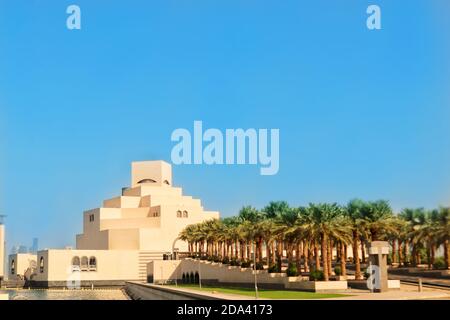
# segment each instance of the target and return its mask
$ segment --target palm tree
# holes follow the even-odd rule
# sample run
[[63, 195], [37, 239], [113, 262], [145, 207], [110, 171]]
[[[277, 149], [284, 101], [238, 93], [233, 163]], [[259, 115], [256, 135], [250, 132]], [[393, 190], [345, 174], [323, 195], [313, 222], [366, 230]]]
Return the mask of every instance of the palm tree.
[[[262, 210], [264, 217], [275, 220], [290, 210], [289, 204], [285, 201], [272, 201]], [[283, 236], [282, 232], [278, 232], [278, 236], [276, 236], [276, 262], [278, 270], [282, 271], [281, 270], [282, 266], [283, 250]], [[275, 243], [275, 242], [272, 242], [272, 247]]]
[[395, 232], [397, 227], [397, 222], [393, 214], [393, 212], [388, 202], [384, 200], [380, 200], [378, 201], [365, 203], [362, 208], [362, 226], [368, 239], [372, 241], [383, 240], [387, 232]]
[[436, 236], [439, 240], [439, 243], [442, 243], [444, 247], [444, 257], [447, 269], [450, 269], [450, 243], [449, 245], [450, 239], [450, 207], [441, 207], [439, 210], [439, 218], [438, 216], [439, 225]]
[[[278, 233], [278, 227], [275, 223], [273, 219], [265, 218], [264, 220], [260, 221], [256, 227], [258, 231], [258, 235], [264, 240], [266, 248], [266, 263], [270, 268], [274, 264], [275, 260], [275, 254], [271, 247], [275, 240]], [[262, 256], [261, 254], [260, 259], [262, 260]]]
[[400, 232], [402, 232], [401, 237], [404, 245], [403, 249], [401, 253], [403, 257], [403, 265], [408, 266], [410, 262], [409, 255], [410, 257], [410, 246], [414, 247], [413, 248], [412, 252], [415, 253], [416, 250], [414, 248], [417, 244], [417, 242], [414, 238], [416, 232], [418, 227], [423, 223], [424, 209], [422, 208], [416, 209], [406, 208], [401, 211], [399, 216], [404, 222]]
[[[251, 206], [244, 206], [239, 212], [238, 217], [241, 222], [240, 228], [242, 245], [244, 251], [246, 246], [246, 254], [242, 259], [250, 259], [251, 252], [251, 243], [255, 240], [256, 232], [255, 225], [263, 219], [263, 214], [255, 208]], [[262, 240], [257, 242], [257, 245], [261, 245]]]
[[[296, 241], [296, 225], [299, 215], [299, 210], [296, 208], [288, 208], [283, 211], [274, 219], [275, 223], [278, 227], [277, 232], [280, 236], [279, 237], [286, 245], [286, 249], [288, 261], [288, 265], [292, 264], [293, 258], [294, 244]], [[281, 271], [281, 265], [280, 268]]]
[[319, 243], [320, 241], [322, 262], [322, 268], [324, 275], [324, 280], [328, 281], [331, 273], [329, 269], [328, 251], [329, 239], [335, 238], [336, 239], [340, 239], [348, 241], [350, 240], [350, 228], [344, 223], [343, 216], [343, 209], [335, 203], [331, 204], [310, 204], [309, 209], [309, 214], [307, 226], [307, 233], [316, 237]]
[[[271, 268], [275, 263], [281, 272], [284, 248], [287, 252], [288, 264], [293, 264], [295, 256], [297, 271], [301, 272], [302, 262], [304, 270], [308, 272], [312, 263], [311, 259], [315, 258], [315, 268], [323, 270], [326, 281], [332, 273], [332, 252], [336, 248], [337, 256], [336, 264], [339, 261], [343, 276], [346, 272], [346, 246], [352, 243], [355, 268], [355, 279], [361, 279], [361, 271], [359, 249], [363, 250], [366, 241], [388, 240], [392, 245], [394, 261], [398, 250], [399, 263], [408, 264], [409, 246], [411, 248], [413, 264], [420, 264], [420, 252], [426, 249], [429, 267], [433, 265], [437, 248], [443, 245], [446, 265], [449, 269], [450, 208], [428, 211], [421, 209], [404, 209], [398, 216], [394, 215], [387, 201], [366, 202], [356, 199], [351, 201], [344, 207], [335, 204], [311, 204], [307, 207], [292, 208], [284, 201], [270, 202], [262, 211], [250, 206], [244, 206], [236, 217], [230, 217], [219, 220], [214, 219], [187, 226], [179, 234], [180, 239], [187, 242], [189, 255], [209, 256], [215, 259], [244, 260], [251, 258], [253, 244], [256, 244], [253, 253], [258, 264], [265, 262]], [[266, 250], [266, 259], [263, 260], [263, 246]]]
[[355, 279], [358, 280], [362, 279], [361, 269], [359, 255], [359, 240], [362, 234], [361, 229], [361, 224], [363, 217], [363, 209], [366, 205], [366, 203], [359, 199], [352, 199], [347, 205], [345, 209], [345, 213], [350, 223], [352, 230], [353, 258], [355, 266]]

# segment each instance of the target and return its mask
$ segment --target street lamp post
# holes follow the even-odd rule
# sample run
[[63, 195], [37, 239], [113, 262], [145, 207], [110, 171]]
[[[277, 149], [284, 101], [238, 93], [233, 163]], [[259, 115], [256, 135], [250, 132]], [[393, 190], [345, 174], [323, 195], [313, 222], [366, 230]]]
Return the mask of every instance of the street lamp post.
[[202, 288], [201, 281], [202, 277], [201, 276], [201, 254], [200, 256], [200, 261], [199, 259], [198, 264], [199, 280], [199, 286], [200, 290]]
[[257, 277], [256, 259], [255, 249], [254, 240], [252, 243], [253, 258], [254, 274], [254, 279], [255, 295], [255, 299], [258, 299], [258, 294]]

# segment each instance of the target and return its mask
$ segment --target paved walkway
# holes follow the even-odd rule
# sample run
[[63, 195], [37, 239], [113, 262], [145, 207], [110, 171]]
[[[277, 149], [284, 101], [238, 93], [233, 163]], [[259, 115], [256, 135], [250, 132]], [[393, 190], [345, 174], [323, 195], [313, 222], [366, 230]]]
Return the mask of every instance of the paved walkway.
[[[371, 293], [365, 290], [352, 290], [349, 292], [338, 292], [342, 294], [347, 294], [350, 296], [344, 297], [319, 299], [322, 300], [418, 300], [429, 299], [433, 300], [450, 299], [450, 291], [427, 289], [429, 290], [424, 289], [423, 292], [418, 292], [416, 286], [406, 286], [402, 285], [401, 290], [390, 291], [385, 293]], [[252, 297], [248, 296], [229, 294], [219, 293], [212, 290], [211, 291], [202, 291], [171, 286], [170, 289], [198, 294], [200, 293], [203, 295], [226, 300], [252, 300]], [[262, 300], [271, 300], [269, 299], [259, 299]]]
[[[421, 277], [423, 285], [424, 284], [432, 284], [450, 287], [450, 280], [448, 279], [429, 278]], [[389, 274], [389, 279], [394, 279], [404, 281], [418, 282], [420, 277], [414, 276], [399, 275], [393, 274]]]
[[219, 293], [219, 292], [212, 290], [210, 290], [212, 291], [191, 289], [173, 286], [166, 286], [162, 285], [164, 286], [159, 286], [166, 289], [183, 292], [196, 294], [198, 295], [202, 295], [213, 298], [217, 299], [232, 300], [250, 300], [253, 298], [252, 297], [241, 295]]
[[437, 300], [446, 299], [450, 299], [450, 294], [445, 292], [437, 291], [416, 292], [410, 291], [391, 291], [383, 293], [366, 293], [354, 295], [350, 297], [346, 297], [327, 299], [322, 300], [421, 300], [428, 299]]

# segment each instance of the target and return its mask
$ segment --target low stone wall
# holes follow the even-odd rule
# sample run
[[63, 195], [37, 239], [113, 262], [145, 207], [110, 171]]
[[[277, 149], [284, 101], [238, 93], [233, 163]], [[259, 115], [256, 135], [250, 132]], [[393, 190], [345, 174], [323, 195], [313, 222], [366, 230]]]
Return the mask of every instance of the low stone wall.
[[[196, 280], [201, 279], [202, 284], [226, 286], [231, 287], [253, 287], [255, 279], [254, 271], [250, 268], [243, 268], [236, 266], [231, 266], [212, 262], [189, 259], [184, 260], [170, 261], [153, 261], [149, 263], [147, 268], [148, 274], [148, 279], [153, 283], [162, 283], [169, 282], [173, 283], [176, 278], [180, 282], [184, 275], [188, 274], [191, 278], [195, 274]], [[263, 289], [294, 290], [311, 291], [315, 292], [338, 291], [343, 291], [347, 289], [347, 281], [330, 281], [326, 282], [322, 281], [314, 282], [308, 281], [308, 277], [289, 277], [284, 273], [270, 273], [266, 270], [256, 271], [258, 287]]]
[[[368, 290], [367, 281], [365, 280], [349, 280], [348, 282], [348, 286], [351, 288], [355, 289]], [[400, 280], [388, 280], [388, 289], [391, 290], [400, 290]]]
[[347, 281], [299, 281], [295, 282], [289, 282], [285, 284], [285, 289], [293, 289], [302, 291], [319, 292], [327, 292], [331, 291], [335, 292], [340, 291], [344, 291], [348, 289]]
[[425, 270], [418, 268], [389, 268], [388, 272], [391, 274], [398, 275], [411, 276], [420, 277], [431, 278], [446, 279], [450, 279], [450, 270]]
[[182, 292], [181, 291], [160, 285], [145, 284], [136, 282], [127, 282], [125, 286], [125, 291], [128, 296], [134, 300], [218, 300], [220, 299], [198, 293]]
[[0, 287], [13, 288], [22, 288], [24, 287], [26, 283], [25, 280], [22, 280], [17, 279], [13, 280], [4, 280], [0, 281]]
[[[80, 281], [80, 288], [92, 288], [92, 284], [96, 288], [116, 288], [125, 286], [126, 280], [99, 280], [95, 281]], [[29, 286], [32, 288], [67, 288], [68, 286], [67, 281], [30, 281]]]

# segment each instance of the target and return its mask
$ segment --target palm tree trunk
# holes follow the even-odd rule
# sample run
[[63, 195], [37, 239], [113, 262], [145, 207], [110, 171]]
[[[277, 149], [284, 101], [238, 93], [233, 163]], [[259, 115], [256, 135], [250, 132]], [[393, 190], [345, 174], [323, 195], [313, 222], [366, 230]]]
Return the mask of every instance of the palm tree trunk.
[[340, 245], [341, 247], [341, 243], [339, 240], [336, 244], [336, 261], [340, 261], [341, 257], [341, 250]]
[[304, 270], [305, 272], [309, 272], [310, 271], [309, 260], [309, 253], [308, 242], [305, 240], [303, 248], [304, 264]]
[[322, 262], [323, 267], [324, 281], [329, 281], [328, 259], [328, 242], [325, 234], [322, 234], [321, 244], [321, 248]]
[[333, 257], [332, 253], [333, 245], [331, 239], [327, 244], [327, 254], [328, 272], [329, 276], [333, 275], [332, 274], [332, 257]]
[[300, 274], [301, 268], [301, 246], [300, 242], [297, 242], [295, 251], [296, 265], [297, 270]]
[[343, 242], [340, 242], [340, 259], [341, 275], [345, 277], [346, 275], [346, 261], [345, 250], [345, 246]]
[[356, 280], [360, 280], [362, 278], [361, 275], [361, 268], [359, 258], [359, 240], [356, 229], [353, 232], [353, 256], [355, 267], [355, 278]]
[[444, 257], [446, 264], [447, 269], [450, 269], [450, 248], [449, 241], [447, 238], [444, 243]]
[[346, 262], [347, 262], [348, 254], [348, 249], [347, 244], [344, 244], [344, 257]]
[[272, 241], [271, 246], [271, 259], [272, 265], [275, 265], [276, 261], [275, 243], [275, 241]]
[[278, 269], [281, 273], [282, 263], [282, 242], [279, 240], [277, 240], [277, 261]]
[[409, 265], [409, 241], [407, 240], [405, 241], [404, 250], [404, 263], [406, 266]]
[[366, 261], [365, 246], [364, 241], [361, 241], [361, 259], [363, 264], [367, 262]]
[[392, 263], [395, 264], [397, 263], [397, 251], [396, 246], [397, 240], [395, 239], [393, 239], [392, 246]]
[[291, 250], [292, 244], [288, 243], [287, 244], [286, 252], [288, 261], [288, 266], [290, 266], [292, 262], [292, 248]]
[[314, 248], [315, 264], [315, 268], [316, 270], [320, 270], [320, 263], [319, 250], [317, 241], [315, 240], [314, 244]]
[[404, 265], [404, 259], [403, 254], [402, 241], [399, 240], [398, 243], [398, 249], [399, 263], [399, 267], [403, 265]]
[[263, 263], [263, 247], [264, 243], [262, 238], [260, 238], [258, 255], [259, 255], [259, 262], [262, 263]]
[[270, 266], [271, 256], [270, 247], [270, 243], [266, 242], [266, 262], [268, 266]]
[[432, 268], [435, 262], [436, 246], [437, 245], [433, 243], [431, 246], [430, 258], [429, 265], [430, 269]]

